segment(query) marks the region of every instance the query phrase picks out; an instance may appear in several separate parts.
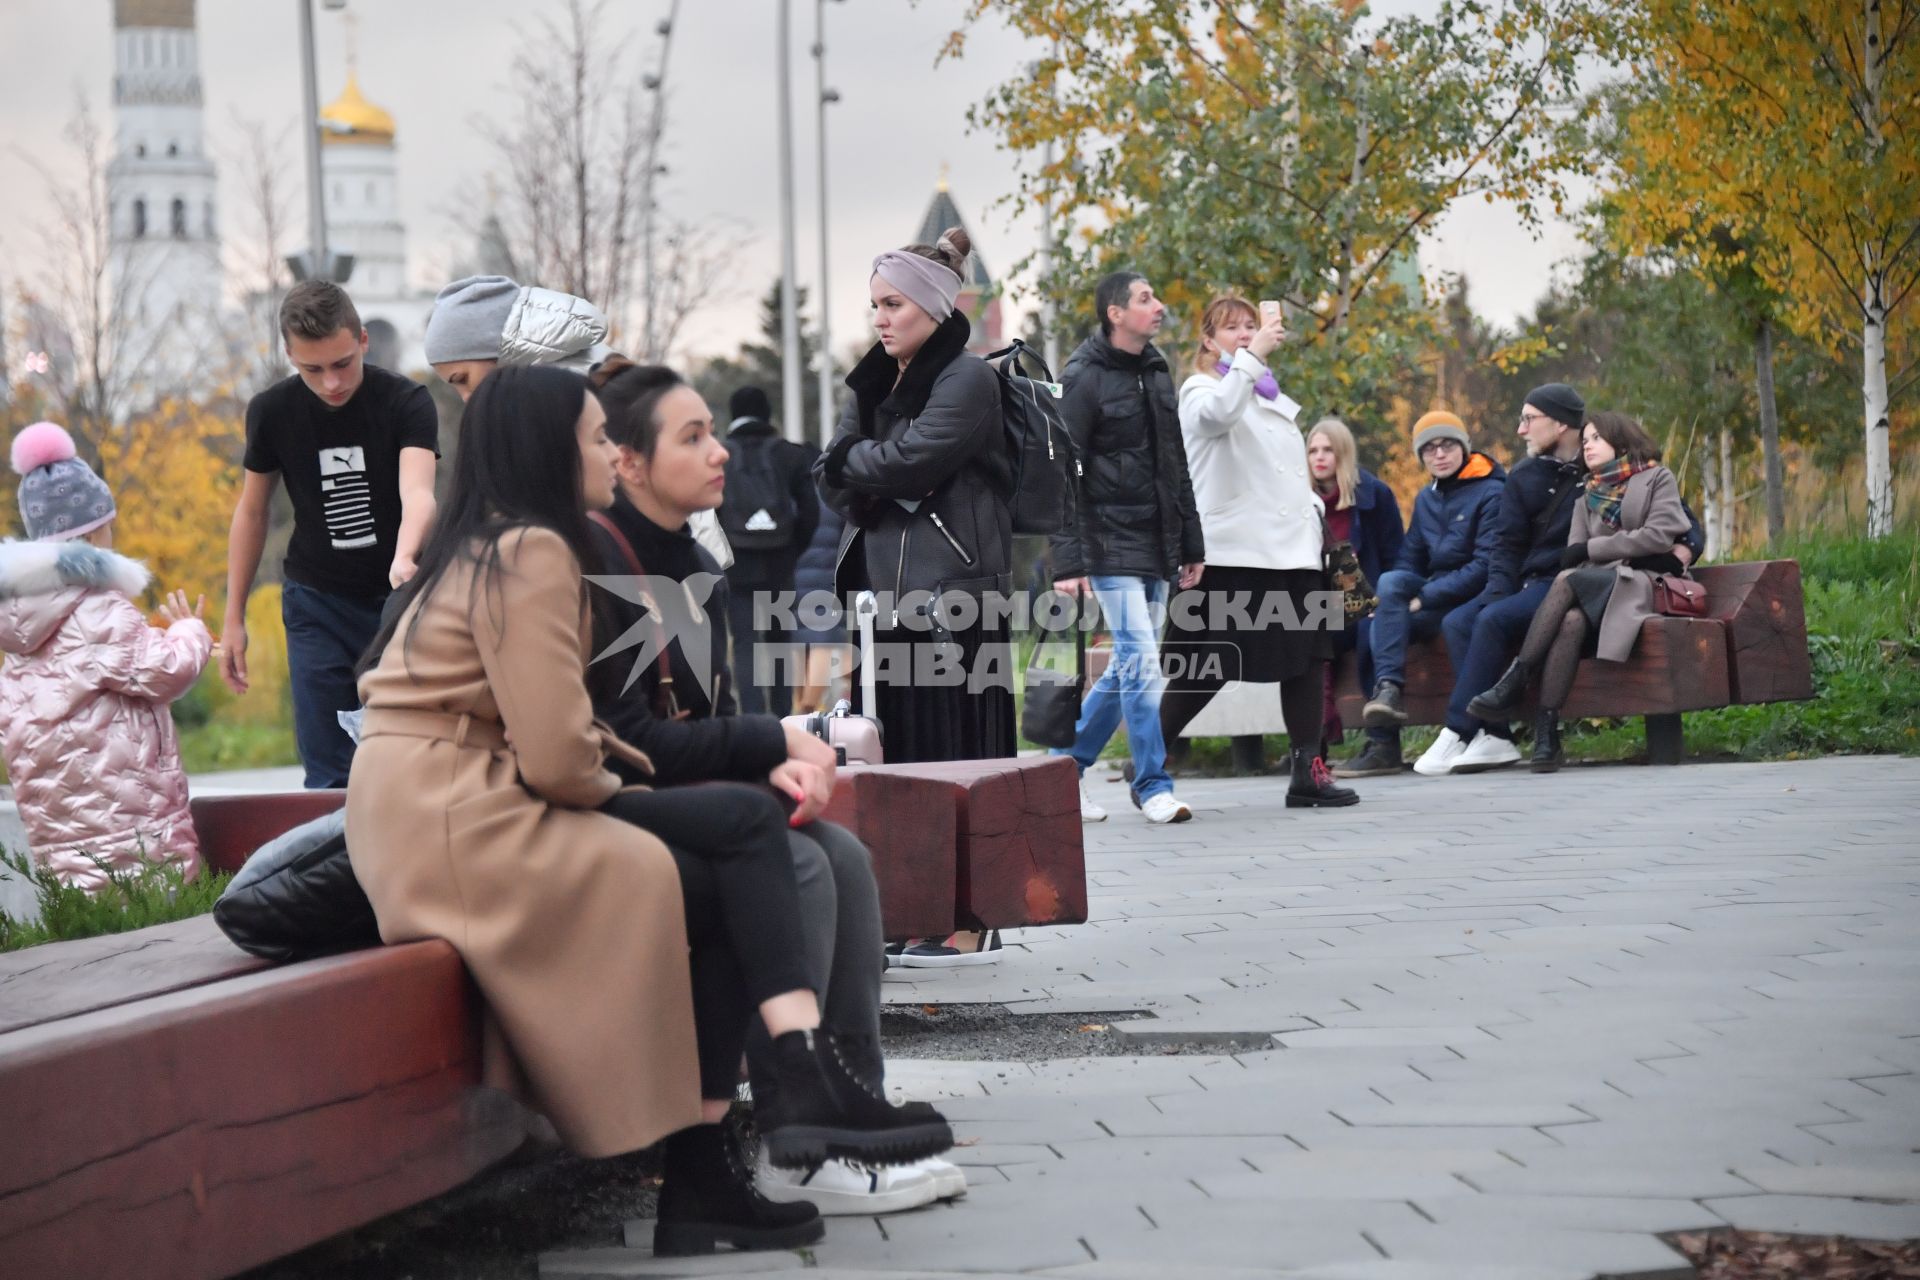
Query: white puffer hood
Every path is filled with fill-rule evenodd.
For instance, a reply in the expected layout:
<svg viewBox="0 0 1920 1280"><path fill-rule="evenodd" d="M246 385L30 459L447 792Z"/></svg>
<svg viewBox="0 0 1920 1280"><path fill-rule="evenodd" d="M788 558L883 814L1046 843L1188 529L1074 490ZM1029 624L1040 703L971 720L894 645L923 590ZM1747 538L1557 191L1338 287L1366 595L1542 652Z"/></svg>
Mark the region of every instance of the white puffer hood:
<svg viewBox="0 0 1920 1280"><path fill-rule="evenodd" d="M143 564L81 541L32 542L0 541L0 653L27 654L39 649L91 590L113 590L134 598L146 589L151 577Z"/></svg>
<svg viewBox="0 0 1920 1280"><path fill-rule="evenodd" d="M606 317L594 304L578 296L526 285L515 298L503 332L499 359L502 366L553 365L583 372L613 353L604 343L610 328Z"/></svg>

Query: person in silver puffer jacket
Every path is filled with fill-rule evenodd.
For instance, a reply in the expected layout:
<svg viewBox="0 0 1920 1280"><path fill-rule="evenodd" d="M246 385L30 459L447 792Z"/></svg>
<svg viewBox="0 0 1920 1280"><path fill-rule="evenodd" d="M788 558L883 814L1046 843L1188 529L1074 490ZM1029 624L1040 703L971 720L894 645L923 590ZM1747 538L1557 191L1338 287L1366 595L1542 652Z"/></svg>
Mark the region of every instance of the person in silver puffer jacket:
<svg viewBox="0 0 1920 1280"><path fill-rule="evenodd" d="M526 365L554 365L584 374L615 353L606 341L610 328L607 317L593 302L564 292L522 285L506 276L469 276L446 285L438 294L425 331L425 354L434 371L466 401L480 381L496 368ZM725 569L733 564L733 552L714 512L699 512L690 523L694 536Z"/></svg>

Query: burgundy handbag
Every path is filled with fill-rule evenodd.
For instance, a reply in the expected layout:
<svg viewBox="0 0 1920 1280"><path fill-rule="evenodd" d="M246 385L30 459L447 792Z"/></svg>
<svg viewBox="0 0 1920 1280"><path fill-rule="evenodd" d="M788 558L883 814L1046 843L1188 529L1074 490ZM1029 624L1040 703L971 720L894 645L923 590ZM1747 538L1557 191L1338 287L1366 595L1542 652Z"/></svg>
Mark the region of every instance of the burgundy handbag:
<svg viewBox="0 0 1920 1280"><path fill-rule="evenodd" d="M1705 617L1707 613L1707 594L1705 586L1688 576L1669 574L1655 575L1653 586L1653 607L1660 615L1680 617Z"/></svg>

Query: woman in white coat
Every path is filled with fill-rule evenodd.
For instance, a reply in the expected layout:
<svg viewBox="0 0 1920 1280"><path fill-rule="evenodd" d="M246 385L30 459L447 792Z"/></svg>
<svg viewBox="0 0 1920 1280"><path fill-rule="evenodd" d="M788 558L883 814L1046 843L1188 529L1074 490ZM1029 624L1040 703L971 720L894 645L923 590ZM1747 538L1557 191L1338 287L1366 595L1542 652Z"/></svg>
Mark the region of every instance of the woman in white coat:
<svg viewBox="0 0 1920 1280"><path fill-rule="evenodd" d="M1324 510L1311 481L1297 403L1284 395L1266 362L1287 335L1277 310L1264 320L1247 300L1229 296L1213 300L1203 314L1201 343L1179 395L1180 420L1208 559L1197 592L1173 603L1167 643L1169 690L1163 702L1163 728L1171 738L1227 680L1279 684L1283 716L1290 741L1291 777L1286 803L1291 808L1357 804L1357 793L1335 785L1320 752L1324 665L1334 655L1334 640L1344 622L1338 593L1328 593L1324 572Z"/></svg>

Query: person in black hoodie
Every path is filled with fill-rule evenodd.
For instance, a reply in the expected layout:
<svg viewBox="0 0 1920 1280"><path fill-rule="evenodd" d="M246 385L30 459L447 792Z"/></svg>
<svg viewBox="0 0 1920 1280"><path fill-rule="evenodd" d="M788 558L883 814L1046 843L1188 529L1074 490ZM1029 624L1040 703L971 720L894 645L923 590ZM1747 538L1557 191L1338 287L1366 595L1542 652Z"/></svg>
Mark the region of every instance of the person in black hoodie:
<svg viewBox="0 0 1920 1280"><path fill-rule="evenodd" d="M1100 280L1094 298L1101 328L1075 351L1064 368L1062 418L1086 469L1075 514L1051 540L1056 589L1079 597L1094 594L1114 638L1114 659L1086 694L1072 755L1084 775L1124 718L1134 769L1131 796L1151 823L1184 822L1193 815L1174 795L1160 720L1159 624L1167 604L1170 578L1184 591L1198 585L1204 565L1204 538L1193 492L1169 365L1152 341L1167 311L1144 276L1123 270ZM1082 820L1101 821L1108 815L1082 790Z"/></svg>
<svg viewBox="0 0 1920 1280"><path fill-rule="evenodd" d="M884 1066L878 1039L883 926L870 852L846 829L810 817L831 794L835 754L824 742L769 715L737 714L727 662L727 586L711 554L694 540L688 522L694 512L720 503L726 451L714 436L706 403L671 370L634 365L617 357L596 368L590 380L608 413L607 436L621 447L616 498L594 533L600 554L602 626L589 679L596 715L652 759L654 795L695 801L701 782L763 782L806 799L789 836L798 885L806 966L821 1000L823 1024L845 1048L851 1069L876 1094L883 1088ZM801 1174L775 1169L763 1160L755 1176L758 1192L775 1201L814 1203L824 1215L888 1213L964 1192L964 1176L945 1160L887 1169L857 1169L836 1160ZM768 1038L755 1032L747 1046L757 1106L769 1104L774 1081ZM616 584L629 577L648 578L657 618ZM622 639L643 638L643 648L621 648Z"/></svg>
<svg viewBox="0 0 1920 1280"><path fill-rule="evenodd" d="M791 708L791 687L781 675L802 675L776 668L763 672L755 658L762 646L792 642L777 613L762 610L763 627L756 616L756 593L778 594L795 590L795 568L819 521L819 505L811 474L814 449L778 436L771 421L772 407L767 393L755 385L735 390L729 403L727 482L718 517L736 557L727 572L730 631L740 707L747 714L787 715Z"/></svg>

